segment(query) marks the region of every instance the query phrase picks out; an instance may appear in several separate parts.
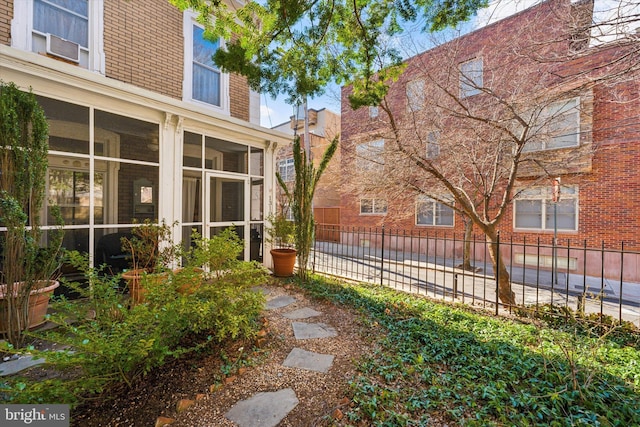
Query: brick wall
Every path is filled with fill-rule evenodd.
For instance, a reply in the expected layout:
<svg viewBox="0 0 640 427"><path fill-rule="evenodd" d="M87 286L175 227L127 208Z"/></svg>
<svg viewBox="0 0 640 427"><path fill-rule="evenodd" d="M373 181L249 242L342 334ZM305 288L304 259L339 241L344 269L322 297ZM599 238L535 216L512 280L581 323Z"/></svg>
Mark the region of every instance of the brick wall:
<svg viewBox="0 0 640 427"><path fill-rule="evenodd" d="M231 73L229 80L230 111L231 116L242 120L249 121L249 114L250 110L249 101L249 86L245 77Z"/></svg>
<svg viewBox="0 0 640 427"><path fill-rule="evenodd" d="M579 190L578 232L558 233L558 238L581 242L586 239L589 245L618 245L624 240L627 249L640 248L640 175L640 118L640 80L637 76L617 85L602 84L581 94L581 143L579 156L566 156L567 152L556 150L543 153L545 157L555 152L559 157L545 159L548 165L558 168L563 185L577 185ZM535 40L541 56L556 51L567 51L571 39L563 34L563 27L553 24L570 13L559 13L570 7L574 9L582 6L559 0L533 8L410 59L405 72L389 91L388 101L401 130L423 128L430 118L409 114L407 107L406 84L421 76L425 69L438 71L450 63L452 68L440 70L444 74L448 73L453 91L457 82L457 64L478 56L483 58L485 66L485 85L495 90L491 83L501 81L500 89L507 93L541 93L554 94L547 89L560 83L560 75L580 75L581 71L594 69L596 64L603 64L620 51L611 50L585 56L563 64L538 62L515 55L507 69L492 69L491 64L505 60L500 56L504 46L525 46ZM341 197L342 224L348 226L381 226L433 233L463 233L463 222L457 214L454 227L415 226L415 197L389 194L391 201L386 215L359 215L359 196L350 191ZM379 118L370 119L368 108L351 109L346 100L352 88L342 88L342 175L348 177L354 166L356 144L383 138L392 139L386 117L381 109ZM502 219L500 228L503 238L516 237L534 241L538 238L548 241L553 235L552 231L522 233L513 231L513 215L509 209ZM550 180L528 170L528 185L550 185ZM560 91L569 91L580 85L580 79L562 80ZM427 93L426 104L431 101ZM468 100L472 108L474 100ZM527 75L535 76L526 80Z"/></svg>
<svg viewBox="0 0 640 427"><path fill-rule="evenodd" d="M11 20L13 17L13 0L0 0L0 44L7 45L11 45Z"/></svg>
<svg viewBox="0 0 640 427"><path fill-rule="evenodd" d="M184 53L182 23L182 13L166 1L160 0L145 0L119 1L104 1L104 40L106 60L106 76L112 78L160 93L178 99L182 98L182 84Z"/></svg>

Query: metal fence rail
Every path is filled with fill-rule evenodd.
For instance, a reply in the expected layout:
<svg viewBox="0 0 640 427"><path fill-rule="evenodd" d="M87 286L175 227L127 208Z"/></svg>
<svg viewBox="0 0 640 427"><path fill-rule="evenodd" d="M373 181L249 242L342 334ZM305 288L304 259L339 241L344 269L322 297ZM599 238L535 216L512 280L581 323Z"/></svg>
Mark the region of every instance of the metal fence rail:
<svg viewBox="0 0 640 427"><path fill-rule="evenodd" d="M481 235L466 241L459 235L410 233L379 228L342 227L318 225L316 236L332 236L324 241L316 239L310 259L311 269L316 272L363 282L374 283L449 301L471 304L495 311L510 311L514 308L499 302L493 268L486 243ZM619 321L630 321L640 328L640 252L626 250L623 242L618 249L606 248L604 243L599 247L589 247L586 241L581 244L555 240L546 243L539 238L534 241L500 241L498 253L509 272L511 287L516 296L517 306L538 310L543 304L596 314L595 321L601 321L608 315ZM462 268L466 245L471 268Z"/></svg>

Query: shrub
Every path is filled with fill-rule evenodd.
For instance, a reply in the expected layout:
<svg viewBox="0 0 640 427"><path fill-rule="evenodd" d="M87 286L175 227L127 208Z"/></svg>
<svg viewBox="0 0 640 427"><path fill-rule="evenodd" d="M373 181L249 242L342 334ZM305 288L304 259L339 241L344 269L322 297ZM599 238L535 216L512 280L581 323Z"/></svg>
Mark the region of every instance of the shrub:
<svg viewBox="0 0 640 427"><path fill-rule="evenodd" d="M68 263L83 271L89 285L67 284L84 298L72 301L62 297L54 304L55 312L49 319L59 325L56 329L35 334L40 338L68 346L73 352L33 353L38 357L45 357L55 371L75 373L67 380L53 379L36 383L19 377L13 378L1 386L4 400L17 403L77 403L83 398L102 391L106 387L116 382L123 382L131 386L135 380L170 359L226 339L252 337L258 329L257 318L264 305L264 296L252 288L266 280L265 270L257 264L237 261L227 264L226 274L202 281L192 293L179 293L176 286L182 273L170 274L163 283L146 283L145 303L129 306L125 295L118 290L120 276L105 276L100 268L90 267L88 257L71 252ZM227 255L235 260L235 249L230 249Z"/></svg>

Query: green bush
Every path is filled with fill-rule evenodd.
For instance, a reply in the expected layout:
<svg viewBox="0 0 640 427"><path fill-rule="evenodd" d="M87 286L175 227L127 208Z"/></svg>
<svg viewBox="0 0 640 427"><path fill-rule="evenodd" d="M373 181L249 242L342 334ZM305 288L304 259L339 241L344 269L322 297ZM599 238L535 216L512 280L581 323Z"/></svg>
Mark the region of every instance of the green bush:
<svg viewBox="0 0 640 427"><path fill-rule="evenodd" d="M89 285L67 284L84 298L72 301L62 298L54 304L55 314L49 319L60 326L49 331L35 334L41 338L69 347L73 352L33 352L36 357L46 357L47 363L67 380L57 378L36 382L15 376L0 385L2 400L14 403L62 403L75 404L85 397L98 393L116 382L123 382L129 385L152 369L186 353L229 338L251 338L258 329L257 319L264 305L264 295L252 289L266 280L266 271L259 264L236 261L237 253L234 245L230 243L227 258L235 260L224 265L228 267L225 274L203 279L203 271L186 269L170 274L161 282L145 282L145 303L130 305L127 297L119 291L119 276L105 276L99 268L90 268L88 258L77 253L70 253L69 263L83 271ZM178 292L178 285L186 278L198 280L198 286L191 292Z"/></svg>

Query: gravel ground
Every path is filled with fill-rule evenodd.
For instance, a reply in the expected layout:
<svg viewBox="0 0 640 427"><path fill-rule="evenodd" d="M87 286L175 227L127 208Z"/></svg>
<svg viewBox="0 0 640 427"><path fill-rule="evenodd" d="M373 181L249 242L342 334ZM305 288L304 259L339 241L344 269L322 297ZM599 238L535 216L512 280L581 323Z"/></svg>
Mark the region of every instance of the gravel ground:
<svg viewBox="0 0 640 427"><path fill-rule="evenodd" d="M294 297L296 302L285 307L263 311L266 335L259 351L250 355L254 362L241 373L233 372L223 380L224 361L218 356L223 352L229 359L253 347L254 342L227 342L206 355L194 354L186 358L172 362L147 374L130 388L122 387L112 388L95 401L87 402L72 411L72 425L80 427L107 426L153 426L159 416L175 419L170 427L223 426L236 426L223 416L234 404L259 392L271 392L291 387L300 402L279 425L301 427L347 425L346 418L340 418L350 405L348 383L356 374L355 362L373 350L365 337L374 332L362 325L356 312L330 303L311 299L296 287L275 282L263 287L268 292L267 300L286 295ZM337 331L337 337L316 339L296 340L291 326L292 320L285 318L283 314L306 307L322 312L320 316L297 321L325 323ZM295 347L306 350L336 356L327 374L282 366L288 354ZM175 406L182 399L195 400L199 394L200 399L184 412L178 413ZM224 385L216 389L215 385L222 381Z"/></svg>
<svg viewBox="0 0 640 427"><path fill-rule="evenodd" d="M293 287L267 286L267 300L284 295L295 297L296 303L274 310L265 311L267 337L265 345L266 354L263 361L251 367L214 393L209 393L188 410L176 416L176 422L171 426L235 426L223 416L236 402L249 398L259 392L269 392L292 387L300 403L285 418L278 426L323 426L336 425L350 403L348 396L348 382L355 374L355 361L372 350L364 340L364 329L359 323L356 313L329 303L312 300ZM338 333L337 337L301 340L296 340L291 324L292 320L282 317L284 313L306 307L312 308L323 314L302 321L324 323L334 328ZM328 374L281 366L294 346L305 350L336 356Z"/></svg>

